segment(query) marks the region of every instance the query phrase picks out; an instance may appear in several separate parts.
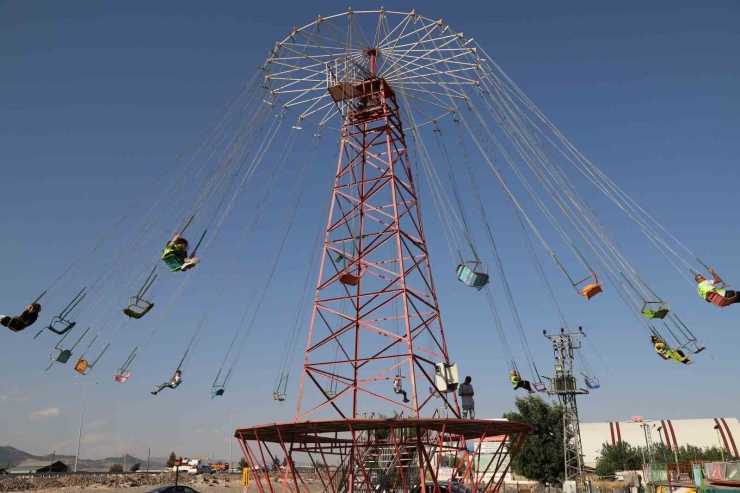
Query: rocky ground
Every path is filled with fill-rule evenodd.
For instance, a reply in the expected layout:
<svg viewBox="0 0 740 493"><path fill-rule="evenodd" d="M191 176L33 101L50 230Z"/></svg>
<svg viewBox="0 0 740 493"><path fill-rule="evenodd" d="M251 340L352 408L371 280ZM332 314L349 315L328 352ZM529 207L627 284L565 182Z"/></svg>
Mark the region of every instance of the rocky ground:
<svg viewBox="0 0 740 493"><path fill-rule="evenodd" d="M108 475L104 476L82 475L73 475L56 478L4 478L0 477L0 492L33 491L43 491L47 493L62 493L86 491L92 491L96 493L103 493L124 488L129 493L143 493L159 486L170 485L174 484L174 474L149 475L145 474L131 474L127 475ZM237 475L216 474L198 475L199 476L180 475L178 483L188 486L202 493L221 493L241 491L241 477ZM254 486L249 490L257 491Z"/></svg>

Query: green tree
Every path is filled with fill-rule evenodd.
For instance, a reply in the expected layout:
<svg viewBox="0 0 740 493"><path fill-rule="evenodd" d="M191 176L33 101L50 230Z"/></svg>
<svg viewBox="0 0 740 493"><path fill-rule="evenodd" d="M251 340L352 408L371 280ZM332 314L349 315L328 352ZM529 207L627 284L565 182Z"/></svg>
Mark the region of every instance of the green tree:
<svg viewBox="0 0 740 493"><path fill-rule="evenodd" d="M241 457L240 461L239 462L239 468L243 470L244 468L248 467L245 457Z"/></svg>
<svg viewBox="0 0 740 493"><path fill-rule="evenodd" d="M557 403L548 403L538 396L530 396L522 398L518 397L515 401L516 411L505 413L503 417L509 420L530 424L532 428L512 466L514 472L534 481L552 483L562 481L564 463L562 409Z"/></svg>
<svg viewBox="0 0 740 493"><path fill-rule="evenodd" d="M170 454L166 463L166 466L172 468L170 467L174 467L176 459L176 455L174 451L173 450Z"/></svg>
<svg viewBox="0 0 740 493"><path fill-rule="evenodd" d="M118 473L123 472L123 466L120 464L112 464L109 468L109 472L114 473Z"/></svg>
<svg viewBox="0 0 740 493"><path fill-rule="evenodd" d="M629 471L640 470L642 467L642 453L640 449L631 445L626 442L620 441L613 445L606 443L603 444L597 460L595 472L597 476L613 478L616 471Z"/></svg>
<svg viewBox="0 0 740 493"><path fill-rule="evenodd" d="M284 457L282 461L282 467L285 468L288 466L288 461L287 457Z"/></svg>
<svg viewBox="0 0 740 493"><path fill-rule="evenodd" d="M137 462L137 463L134 464L130 469L131 472L136 472L140 470L141 468L141 464Z"/></svg>

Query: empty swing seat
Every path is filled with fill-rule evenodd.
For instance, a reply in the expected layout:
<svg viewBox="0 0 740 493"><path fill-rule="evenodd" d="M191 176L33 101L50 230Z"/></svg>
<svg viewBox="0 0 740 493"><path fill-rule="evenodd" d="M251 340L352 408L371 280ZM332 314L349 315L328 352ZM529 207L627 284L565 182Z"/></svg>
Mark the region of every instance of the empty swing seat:
<svg viewBox="0 0 740 493"><path fill-rule="evenodd" d="M80 359L75 365L74 369L79 373L85 375L87 375L87 371L89 367L89 365L88 361L84 359Z"/></svg>
<svg viewBox="0 0 740 493"><path fill-rule="evenodd" d="M596 378L585 378L585 383L588 389L593 390L600 388L600 384L598 379Z"/></svg>
<svg viewBox="0 0 740 493"><path fill-rule="evenodd" d="M653 319L664 319L667 315L669 313L669 309L665 308L661 308L656 310L648 309L650 308L646 308L642 310L642 314L647 318L652 320Z"/></svg>
<svg viewBox="0 0 740 493"><path fill-rule="evenodd" d="M130 378L131 374L131 372L125 372L121 369L119 369L113 379L117 382L120 383L124 383Z"/></svg>
<svg viewBox="0 0 740 493"><path fill-rule="evenodd" d="M76 326L76 322L70 322L58 316L55 316L52 321L46 328L51 331L59 335L63 335Z"/></svg>
<svg viewBox="0 0 740 493"><path fill-rule="evenodd" d="M718 293L714 292L711 292L707 294L706 300L711 303L718 307L725 307L735 303L737 299L737 294L735 297L727 298Z"/></svg>
<svg viewBox="0 0 740 493"><path fill-rule="evenodd" d="M61 350L57 356L53 358L52 359L56 362L62 363L63 364L67 363L67 362L72 355L72 354L71 350L66 349L68 350Z"/></svg>
<svg viewBox="0 0 740 493"><path fill-rule="evenodd" d="M214 391L212 391L212 397L221 396L223 396L225 392L225 389L222 388Z"/></svg>
<svg viewBox="0 0 740 493"><path fill-rule="evenodd" d="M360 280L360 276L346 272L339 276L339 282L346 285L353 286L357 286Z"/></svg>
<svg viewBox="0 0 740 493"><path fill-rule="evenodd" d="M584 287L579 293L588 300L589 300L598 294L602 292L601 284L589 284Z"/></svg>
<svg viewBox="0 0 740 493"><path fill-rule="evenodd" d="M489 283L489 275L485 272L475 270L465 262L457 266L456 272L458 279L466 285L480 290Z"/></svg>
<svg viewBox="0 0 740 493"><path fill-rule="evenodd" d="M533 384L532 382L532 387L538 392L546 392L547 390L545 383L541 382L534 382Z"/></svg>
<svg viewBox="0 0 740 493"><path fill-rule="evenodd" d="M154 307L154 303L148 302L144 300L137 300L142 303L146 306L141 306L136 303L131 304L126 308L122 310L124 314L131 318L138 319L142 318L145 315Z"/></svg>

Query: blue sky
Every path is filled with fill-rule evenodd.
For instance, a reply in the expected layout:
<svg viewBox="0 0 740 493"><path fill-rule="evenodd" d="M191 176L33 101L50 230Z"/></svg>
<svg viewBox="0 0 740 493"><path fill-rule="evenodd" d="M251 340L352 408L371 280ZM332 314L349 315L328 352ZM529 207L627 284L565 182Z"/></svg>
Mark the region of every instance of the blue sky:
<svg viewBox="0 0 740 493"><path fill-rule="evenodd" d="M78 2L70 5L57 2L0 2L0 162L4 185L0 200L3 314L25 306L104 230L193 139L254 73L275 42L318 16L346 11L346 3L325 1L320 8L301 1L252 6L246 2ZM737 278L735 255L740 238L732 223L738 149L738 8L735 2L716 2L709 8L682 2L557 3L538 1L501 6L487 2L388 2L383 7L439 18L476 40L582 152L730 281ZM100 383L89 388L83 456L98 457L123 453L165 455L173 448L184 455L228 456L229 408L237 408L235 426L293 419L293 401L278 405L270 398L283 345L292 323L316 227L325 221L321 214L333 162L333 148L316 157L332 164L312 176L297 227L229 390L221 400L210 400L209 389L241 311L239 306L261 280L259 266L269 254L275 233L269 225L280 223L292 182L280 180L278 198L266 209L263 233L256 235L222 301L222 315L206 328L180 388L153 398L147 391L171 375L229 260L213 258L214 272L209 274L205 262L153 340L127 385L114 384L110 377L149 325L122 333L90 378ZM583 421L624 420L637 413L652 418L734 416L740 392L730 384L739 369L735 306L721 311L704 303L639 234L605 206L602 217L618 226L610 230L632 259L710 348L691 369L659 360L622 305L609 300L577 300L554 270L551 278L573 324L583 324L609 371L587 345L586 356L602 379L602 389L580 401ZM34 453L74 453L82 381L68 364L44 372L55 339L46 334L34 341L30 330L20 334L0 332L3 360L0 366L0 441ZM478 415L494 417L512 408L514 400L484 303L464 291L450 273L453 265L440 234L427 233L451 355L475 380ZM540 288L512 233L499 239L539 367L548 369L551 354L540 330L557 328L557 318L529 301ZM223 253L238 237L257 195L248 191L214 248ZM437 226L430 207L425 217L429 231ZM602 205L591 189L583 194Z"/></svg>

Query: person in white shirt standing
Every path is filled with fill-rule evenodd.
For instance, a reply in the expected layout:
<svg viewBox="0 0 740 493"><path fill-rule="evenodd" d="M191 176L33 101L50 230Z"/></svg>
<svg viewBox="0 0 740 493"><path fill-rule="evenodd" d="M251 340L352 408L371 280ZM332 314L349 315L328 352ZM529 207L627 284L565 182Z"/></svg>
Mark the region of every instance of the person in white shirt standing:
<svg viewBox="0 0 740 493"><path fill-rule="evenodd" d="M458 392L462 402L462 418L467 419L469 414L471 419L475 419L474 397L474 390L471 383L472 379L470 376L466 376L465 381L459 387Z"/></svg>

